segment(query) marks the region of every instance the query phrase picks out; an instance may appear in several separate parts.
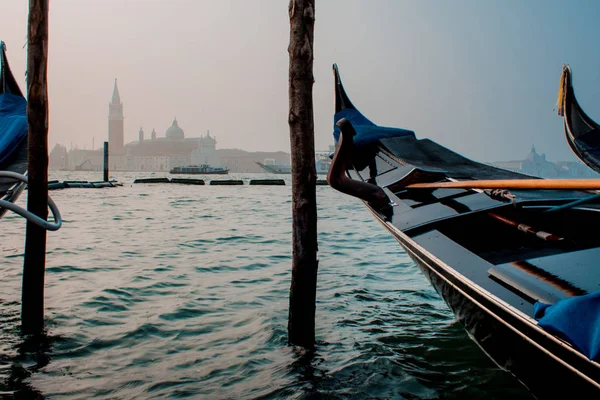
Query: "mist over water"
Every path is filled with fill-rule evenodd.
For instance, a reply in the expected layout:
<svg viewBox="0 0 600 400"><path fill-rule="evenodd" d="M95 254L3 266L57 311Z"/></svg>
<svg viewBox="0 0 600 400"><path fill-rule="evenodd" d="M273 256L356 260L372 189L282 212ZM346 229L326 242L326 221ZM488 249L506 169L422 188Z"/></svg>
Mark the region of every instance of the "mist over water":
<svg viewBox="0 0 600 400"><path fill-rule="evenodd" d="M350 99L374 124L412 129L419 138L429 138L467 157L486 162L522 159L533 144L552 161L576 160L564 139L563 122L554 111L562 64L571 64L578 100L593 119L600 117L600 52L594 52L600 32L600 1L581 0L567 6L561 0L484 2L477 0L464 0L456 2L329 0L315 3L314 106L316 148L325 150L331 142L333 80L330 65L338 63ZM255 0L173 0L168 2L140 0L53 0L50 6L49 43L50 143L90 149L94 141L97 148L107 137L107 112L114 81L117 77L125 112L125 143L136 140L141 126L148 134L154 127L160 138L176 116L188 137L197 137L209 130L218 140L218 149L239 148L251 151L289 151L288 118L288 87L289 1ZM1 39L7 43L9 60L22 90L25 86L27 21L28 1L9 0L3 2L0 15Z"/></svg>
<svg viewBox="0 0 600 400"><path fill-rule="evenodd" d="M391 236L373 218L360 202L325 187L318 187L320 260L318 281L317 328L318 347L314 355L287 345L288 294L291 274L291 186L282 186L201 186L130 184L140 174L119 176L125 187L106 189L71 189L51 192L66 221L59 232L49 233L46 281L47 335L42 343L25 341L18 335L20 291L25 221L10 214L3 219L0 251L0 396L42 397L67 399L250 398L332 398L479 399L530 398L529 394L508 374L497 369L470 339L432 287ZM96 179L88 173L53 173L51 179ZM233 174L232 178L245 179L270 176Z"/></svg>

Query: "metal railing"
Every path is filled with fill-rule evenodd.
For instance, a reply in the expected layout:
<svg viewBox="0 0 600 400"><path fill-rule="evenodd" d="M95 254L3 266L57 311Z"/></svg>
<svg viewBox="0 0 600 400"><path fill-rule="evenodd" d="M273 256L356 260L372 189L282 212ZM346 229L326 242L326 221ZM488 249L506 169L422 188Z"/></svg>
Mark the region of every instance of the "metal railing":
<svg viewBox="0 0 600 400"><path fill-rule="evenodd" d="M48 221L43 219L10 201L4 199L0 199L0 208L8 209L25 218L29 221L49 231L57 231L62 225L62 219L59 211L53 200L48 195L48 205L52 213L54 220L54 224ZM28 176L10 171L0 171L0 177L10 178L15 179L21 182L28 183Z"/></svg>

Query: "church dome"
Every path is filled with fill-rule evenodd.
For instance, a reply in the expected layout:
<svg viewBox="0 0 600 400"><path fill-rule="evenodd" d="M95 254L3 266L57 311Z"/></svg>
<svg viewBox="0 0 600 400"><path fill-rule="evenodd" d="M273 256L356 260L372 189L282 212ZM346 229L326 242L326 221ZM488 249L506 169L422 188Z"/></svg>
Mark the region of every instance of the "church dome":
<svg viewBox="0 0 600 400"><path fill-rule="evenodd" d="M205 144L211 145L215 145L216 143L216 138L210 136L209 131L207 131L206 135L200 138L199 139L200 143Z"/></svg>
<svg viewBox="0 0 600 400"><path fill-rule="evenodd" d="M168 139L175 140L179 140L184 139L185 135L184 136L184 131L179 127L176 119L173 120L172 126L167 129L166 134L166 138Z"/></svg>

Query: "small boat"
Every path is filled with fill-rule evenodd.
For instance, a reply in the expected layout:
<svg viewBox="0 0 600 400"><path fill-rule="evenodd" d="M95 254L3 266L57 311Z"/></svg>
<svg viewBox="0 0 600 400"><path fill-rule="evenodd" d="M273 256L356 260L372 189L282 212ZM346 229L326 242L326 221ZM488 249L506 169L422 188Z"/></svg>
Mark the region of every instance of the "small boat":
<svg viewBox="0 0 600 400"><path fill-rule="evenodd" d="M262 168L267 172L275 174L291 174L291 165L287 164L279 164L273 159L266 159L262 162L264 163L256 162L257 166L258 165Z"/></svg>
<svg viewBox="0 0 600 400"><path fill-rule="evenodd" d="M0 40L0 200L12 203L16 201L26 186L24 182L5 176L11 173L25 174L27 170L27 135L28 125L26 113L26 101L10 69L6 54L6 47ZM6 208L0 207L0 218L7 212Z"/></svg>
<svg viewBox="0 0 600 400"><path fill-rule="evenodd" d="M579 104L575 96L572 80L572 73L571 68L564 64L561 77L557 105L558 114L564 117L564 126L567 141L575 154L588 166L597 172L600 172L600 126L585 113Z"/></svg>
<svg viewBox="0 0 600 400"><path fill-rule="evenodd" d="M213 167L209 165L205 164L200 165L180 166L174 168L170 170L170 174L200 174L204 175L215 174L228 174L228 169L220 167Z"/></svg>
<svg viewBox="0 0 600 400"><path fill-rule="evenodd" d="M317 174L327 174L329 170L331 163L331 159L328 157L318 157L315 162L315 166Z"/></svg>
<svg viewBox="0 0 600 400"><path fill-rule="evenodd" d="M413 131L378 126L361 114L346 95L337 68L334 64L335 96L334 136L336 148L328 178L329 185L338 190L361 199L376 219L390 232L427 277L472 338L497 365L510 372L538 398L600 398L600 269L597 261L600 257L600 199L587 188L600 189L600 180L553 180L539 179L472 161L428 139L418 139Z"/></svg>
<svg viewBox="0 0 600 400"><path fill-rule="evenodd" d="M277 174L291 174L291 165L283 164L276 164L274 160L270 159L266 159L263 163L255 162L260 166L267 172ZM327 174L331 162L330 158L320 157L316 159L315 164L316 174Z"/></svg>

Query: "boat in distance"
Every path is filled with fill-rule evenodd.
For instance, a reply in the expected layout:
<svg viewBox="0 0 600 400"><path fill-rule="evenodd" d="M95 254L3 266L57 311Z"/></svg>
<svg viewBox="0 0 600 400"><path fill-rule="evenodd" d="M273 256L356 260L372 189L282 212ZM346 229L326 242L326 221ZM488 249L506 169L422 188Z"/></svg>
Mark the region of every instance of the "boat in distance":
<svg viewBox="0 0 600 400"><path fill-rule="evenodd" d="M278 164L272 159L265 159L262 164L261 162L255 162L267 172L275 174L291 174L291 165L287 164ZM315 168L317 174L327 174L331 163L331 159L324 157L318 157L315 162Z"/></svg>
<svg viewBox="0 0 600 400"><path fill-rule="evenodd" d="M203 174L201 175L217 174L221 175L230 173L227 168L217 167L213 167L209 165L205 164L199 165L179 166L172 168L169 173L172 174Z"/></svg>
<svg viewBox="0 0 600 400"><path fill-rule="evenodd" d="M4 172L10 173L25 174L28 166L27 151L27 137L28 125L26 111L27 103L11 71L6 55L6 47L0 40L0 175ZM9 203L15 203L27 184L10 177L0 176L0 199ZM0 218L7 212L6 208L0 207Z"/></svg>
<svg viewBox="0 0 600 400"><path fill-rule="evenodd" d="M597 261L600 257L600 198L585 186L572 185L570 180L544 180L472 161L428 139L418 139L413 131L378 126L365 117L351 102L342 85L338 70L334 64L335 96L334 135L336 148L327 179L333 188L362 200L373 215L394 237L422 271L472 338L497 365L512 374L538 398L600 398L600 268ZM600 180L590 179L589 188L599 188Z"/></svg>
<svg viewBox="0 0 600 400"><path fill-rule="evenodd" d="M255 163L262 168L267 172L275 174L291 174L291 165L287 164L280 164L276 163L274 159L265 159L262 164L260 161Z"/></svg>

